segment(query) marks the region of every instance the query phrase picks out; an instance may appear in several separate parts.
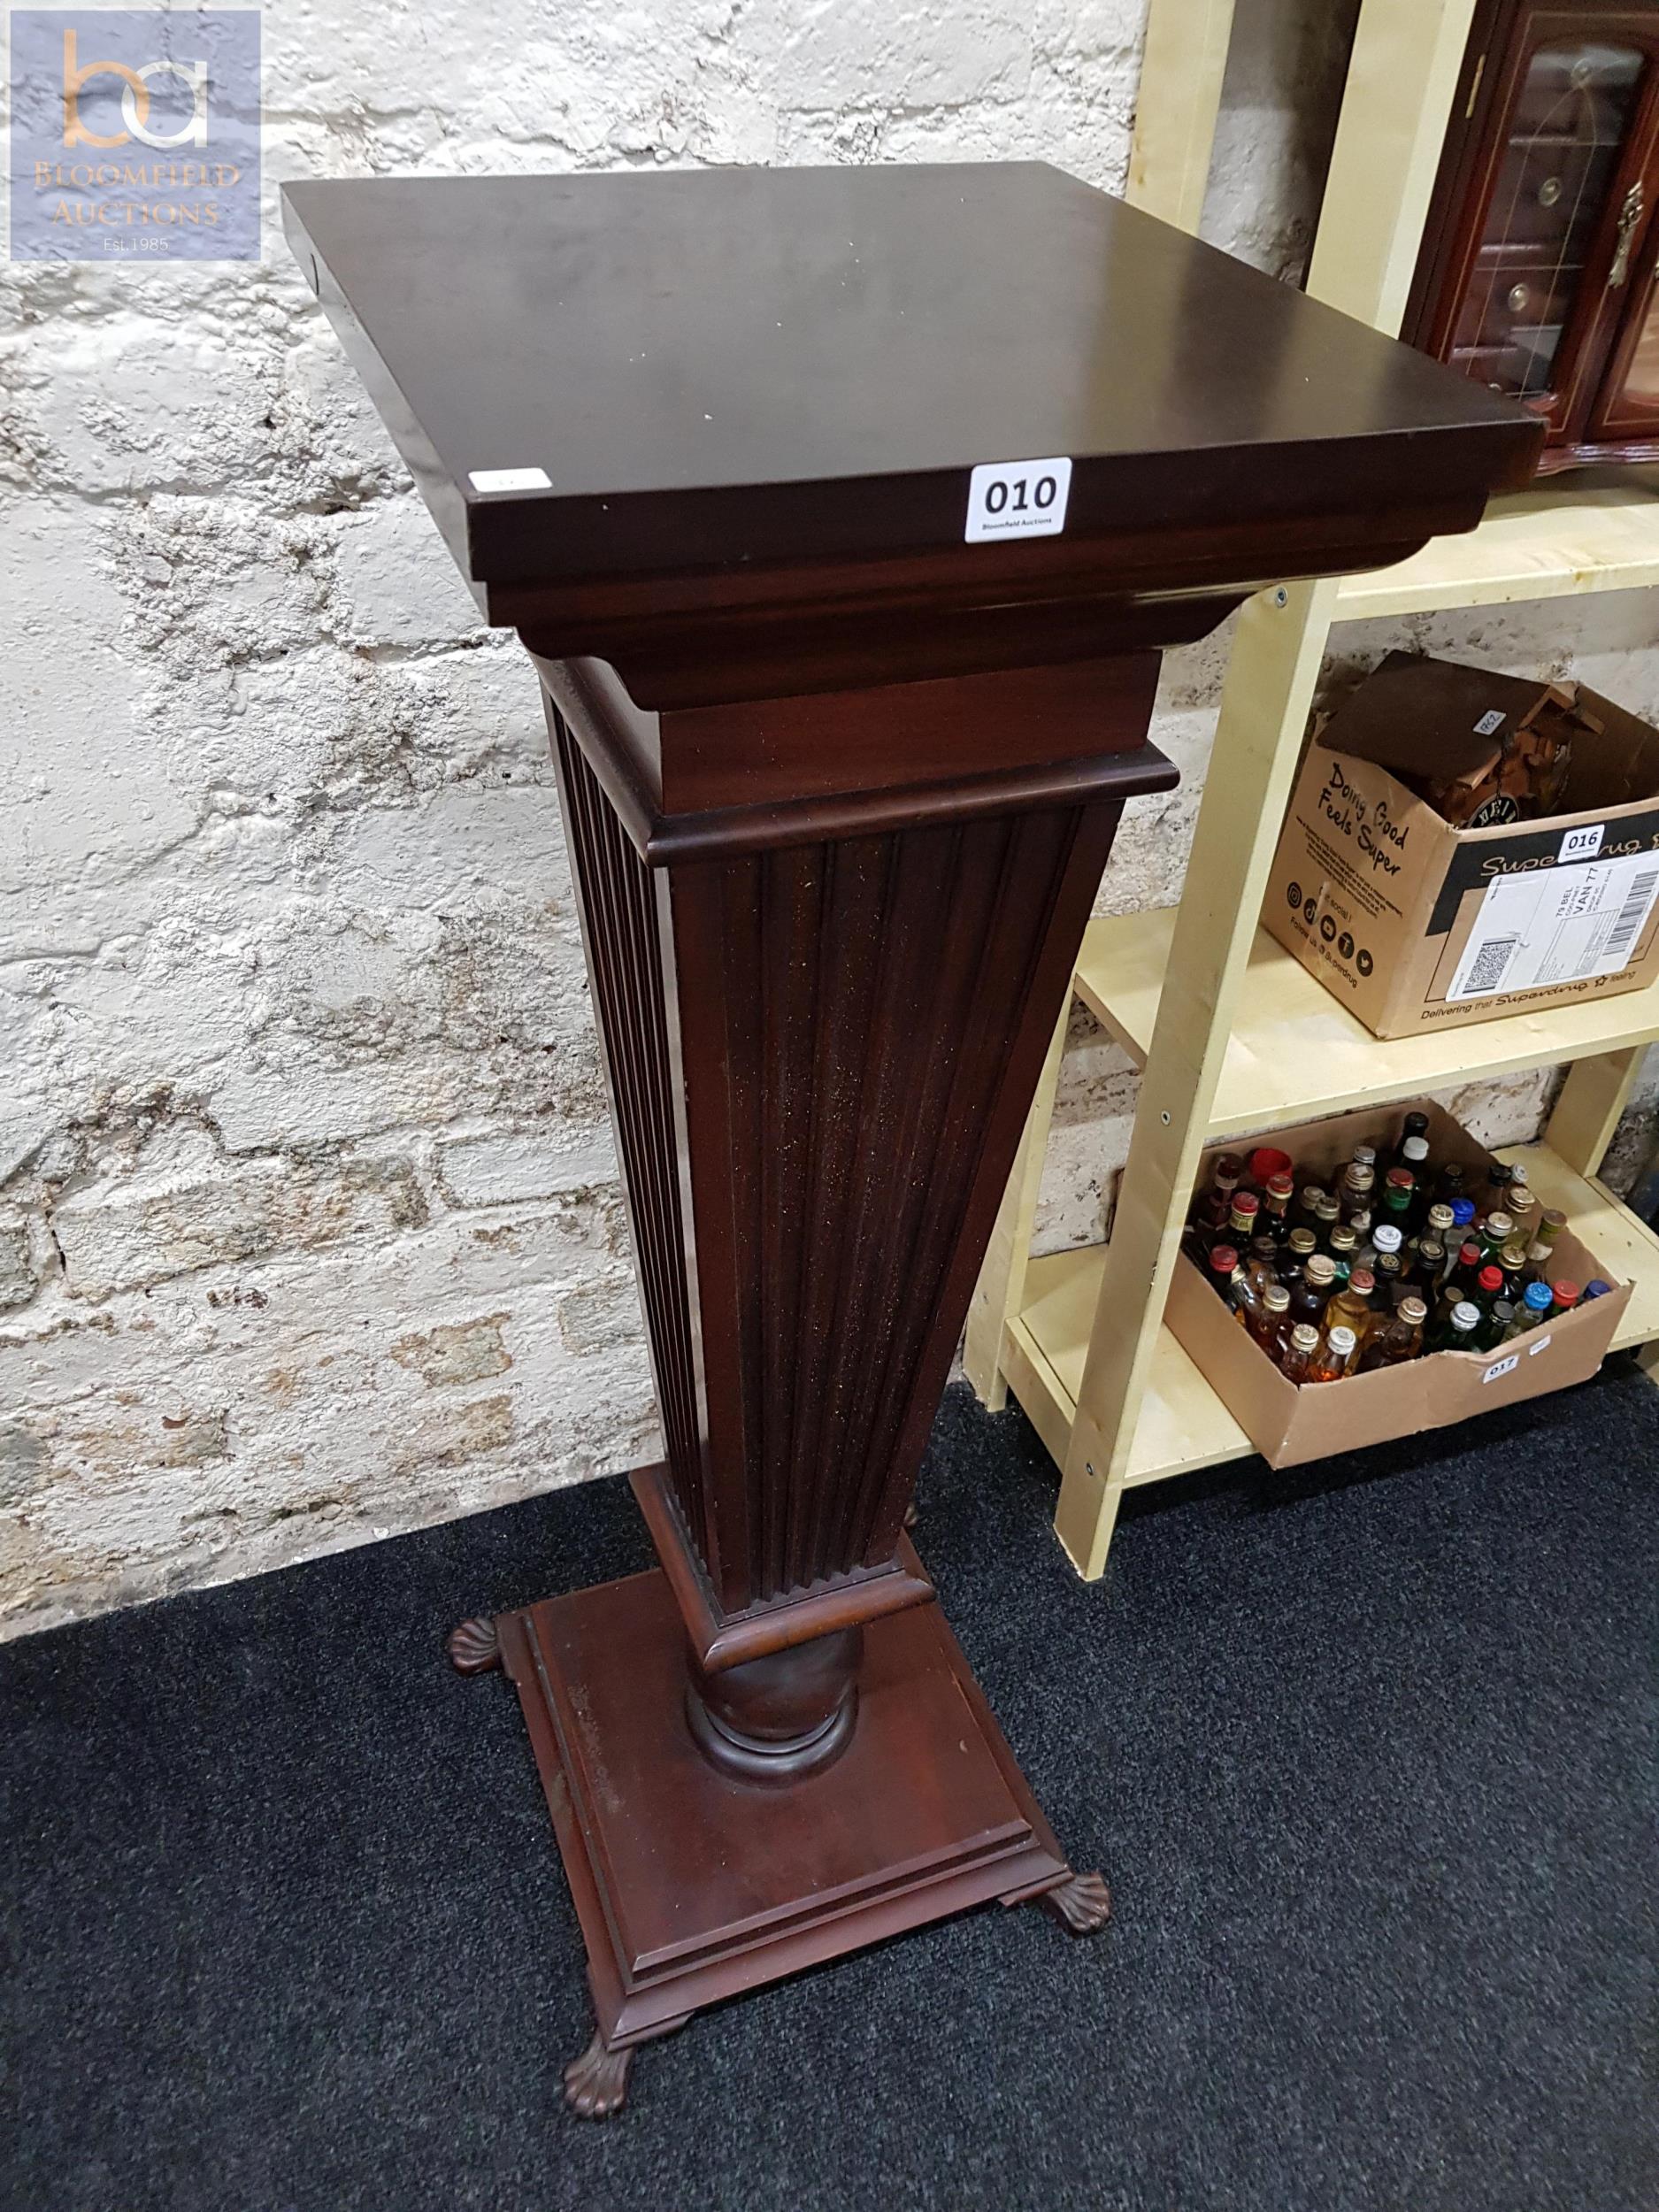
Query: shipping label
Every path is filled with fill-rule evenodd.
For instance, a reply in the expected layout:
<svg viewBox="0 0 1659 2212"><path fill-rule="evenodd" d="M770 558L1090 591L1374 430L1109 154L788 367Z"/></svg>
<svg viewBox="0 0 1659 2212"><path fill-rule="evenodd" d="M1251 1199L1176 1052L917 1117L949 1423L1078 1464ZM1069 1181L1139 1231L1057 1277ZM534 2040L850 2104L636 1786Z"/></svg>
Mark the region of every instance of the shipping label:
<svg viewBox="0 0 1659 2212"><path fill-rule="evenodd" d="M1659 853L1646 851L1603 861L1499 878L1488 885L1446 996L1452 1002L1553 987L1615 973L1630 963L1659 890Z"/></svg>

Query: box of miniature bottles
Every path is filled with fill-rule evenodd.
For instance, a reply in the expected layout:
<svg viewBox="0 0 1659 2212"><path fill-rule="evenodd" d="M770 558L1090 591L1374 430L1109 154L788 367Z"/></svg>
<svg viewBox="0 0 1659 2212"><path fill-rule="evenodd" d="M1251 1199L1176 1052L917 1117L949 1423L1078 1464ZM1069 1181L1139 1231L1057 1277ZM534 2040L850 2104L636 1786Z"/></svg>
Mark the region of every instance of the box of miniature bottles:
<svg viewBox="0 0 1659 2212"><path fill-rule="evenodd" d="M1499 1159L1436 1103L1423 1101L1330 1117L1247 1141L1219 1141L1203 1154L1166 1313L1170 1327L1260 1452L1277 1468L1452 1423L1589 1379L1609 1350L1630 1296L1559 1210L1532 1187L1527 1148Z"/></svg>

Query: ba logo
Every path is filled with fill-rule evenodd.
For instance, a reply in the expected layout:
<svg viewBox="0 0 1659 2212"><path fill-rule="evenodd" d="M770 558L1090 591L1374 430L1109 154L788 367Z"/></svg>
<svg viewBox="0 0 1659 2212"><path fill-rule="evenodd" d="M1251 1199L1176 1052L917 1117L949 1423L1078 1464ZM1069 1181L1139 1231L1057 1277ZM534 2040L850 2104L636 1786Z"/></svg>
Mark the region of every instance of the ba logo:
<svg viewBox="0 0 1659 2212"><path fill-rule="evenodd" d="M259 16L251 8L15 10L11 13L11 256L17 260L82 260L113 257L254 260L259 254Z"/></svg>
<svg viewBox="0 0 1659 2212"><path fill-rule="evenodd" d="M109 150L136 141L157 150L171 150L188 144L204 148L209 142L208 72L206 60L150 59L134 67L115 59L80 60L77 29L66 27L63 35L64 147L87 146ZM81 92L88 81L105 73L119 80L122 131L105 135L91 130L81 112ZM182 126L170 132L151 130L151 85L165 75L176 78L189 94L189 112Z"/></svg>

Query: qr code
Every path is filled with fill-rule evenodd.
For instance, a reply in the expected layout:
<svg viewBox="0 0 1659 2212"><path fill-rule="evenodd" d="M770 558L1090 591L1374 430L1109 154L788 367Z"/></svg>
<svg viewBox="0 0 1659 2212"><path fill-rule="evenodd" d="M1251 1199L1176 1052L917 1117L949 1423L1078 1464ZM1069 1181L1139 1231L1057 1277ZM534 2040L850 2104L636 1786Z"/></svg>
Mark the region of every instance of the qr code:
<svg viewBox="0 0 1659 2212"><path fill-rule="evenodd" d="M1520 942L1519 936L1489 940L1480 948L1464 981L1463 995L1471 995L1494 991L1499 987Z"/></svg>

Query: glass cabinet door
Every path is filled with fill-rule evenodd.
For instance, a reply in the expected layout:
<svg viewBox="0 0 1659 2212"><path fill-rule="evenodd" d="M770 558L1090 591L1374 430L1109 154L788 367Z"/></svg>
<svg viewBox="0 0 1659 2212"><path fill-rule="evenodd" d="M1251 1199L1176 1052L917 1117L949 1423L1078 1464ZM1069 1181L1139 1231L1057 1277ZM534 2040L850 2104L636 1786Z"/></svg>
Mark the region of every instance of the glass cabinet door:
<svg viewBox="0 0 1659 2212"><path fill-rule="evenodd" d="M1659 438L1659 225L1654 224L1647 248L1634 270L1628 318L1603 386L1604 396L1592 424L1590 436L1610 442ZM1649 198L1655 197L1650 177Z"/></svg>
<svg viewBox="0 0 1659 2212"><path fill-rule="evenodd" d="M1609 274L1600 257L1591 265L1639 104L1648 56L1642 49L1587 35L1540 44L1526 57L1503 121L1487 209L1452 332L1449 358L1466 373L1554 415L1562 412L1562 382L1572 371L1564 339L1596 311ZM1619 215L1628 228L1641 218L1638 184L1632 216Z"/></svg>

